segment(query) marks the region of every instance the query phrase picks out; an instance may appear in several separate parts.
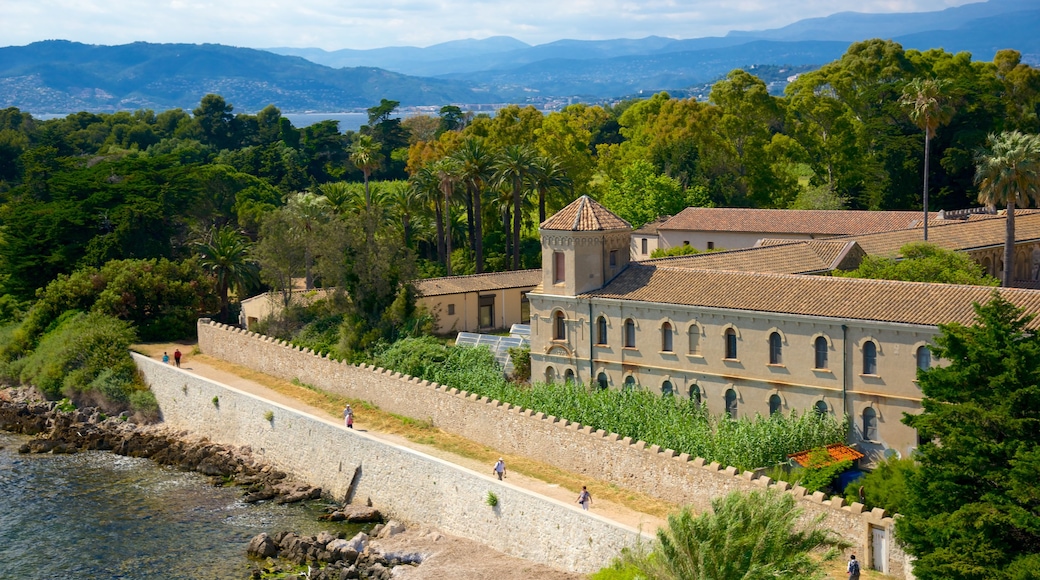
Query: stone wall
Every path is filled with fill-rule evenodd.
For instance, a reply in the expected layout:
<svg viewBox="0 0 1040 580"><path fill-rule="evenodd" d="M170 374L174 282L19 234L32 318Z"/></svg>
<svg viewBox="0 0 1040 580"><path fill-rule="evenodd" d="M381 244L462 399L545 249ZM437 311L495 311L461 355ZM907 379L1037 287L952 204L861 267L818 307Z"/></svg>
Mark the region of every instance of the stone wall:
<svg viewBox="0 0 1040 580"><path fill-rule="evenodd" d="M558 467L679 504L691 504L701 510L709 509L711 499L732 491L773 487L788 491L801 499L807 518L822 516L825 524L853 545L852 549L869 567L873 527L886 530L885 572L897 577L912 578L908 557L892 540L893 519L879 509L866 513L861 504L847 505L841 497L826 498L822 493L806 494L804 489L728 467L662 449L561 419L491 400L382 369L344 364L274 339L204 319L198 325L199 347L207 354L286 380L294 379L343 396L368 401L389 412L431 422L440 429L474 440L503 452L536 458Z"/></svg>
<svg viewBox="0 0 1040 580"><path fill-rule="evenodd" d="M409 449L379 441L359 431L348 430L336 422L313 417L135 353L135 361L158 400L164 423L174 429L183 430L221 444L248 446L261 461L293 474L294 478L322 488L332 498L342 502L349 494L355 503L369 501L393 517L432 526L452 534L475 540L502 552L574 572L594 572L638 538L638 532L579 509ZM489 491L497 495L499 504L493 508L485 503Z"/></svg>

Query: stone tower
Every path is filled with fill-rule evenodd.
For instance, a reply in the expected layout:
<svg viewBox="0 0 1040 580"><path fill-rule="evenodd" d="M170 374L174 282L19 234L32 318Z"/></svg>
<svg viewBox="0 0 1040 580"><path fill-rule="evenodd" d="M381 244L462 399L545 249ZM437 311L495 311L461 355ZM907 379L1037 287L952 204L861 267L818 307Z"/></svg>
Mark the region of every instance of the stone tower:
<svg viewBox="0 0 1040 580"><path fill-rule="evenodd" d="M588 196L582 196L549 218L539 226L542 248L542 293L547 295L574 296L601 288L625 268L629 262L631 225Z"/></svg>

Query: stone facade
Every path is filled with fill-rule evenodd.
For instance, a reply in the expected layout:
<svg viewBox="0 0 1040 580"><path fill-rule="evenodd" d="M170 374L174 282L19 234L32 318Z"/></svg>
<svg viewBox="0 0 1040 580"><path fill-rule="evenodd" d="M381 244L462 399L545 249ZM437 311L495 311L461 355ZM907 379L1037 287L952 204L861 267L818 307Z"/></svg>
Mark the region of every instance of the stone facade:
<svg viewBox="0 0 1040 580"><path fill-rule="evenodd" d="M930 326L756 312L644 302L532 294L531 350L533 378L549 381L571 378L582 383L597 383L607 388L634 386L698 398L715 414L727 413L727 393L739 416L819 409L838 417L849 416L853 425L850 439L873 461L889 448L907 456L917 445L917 432L900 422L904 412L919 412L922 395L916 385L918 350L926 347L939 330ZM863 349L870 342L876 351L876 369L863 369ZM821 366L817 367L817 339L826 345ZM771 359L772 335L779 336L779 356ZM732 333L736 353L726 353L728 332ZM877 430L864 434L864 412ZM560 314L566 327L561 337L556 331ZM606 337L598 336L605 327Z"/></svg>
<svg viewBox="0 0 1040 580"><path fill-rule="evenodd" d="M254 333L202 320L197 328L202 352L267 374L289 380L294 379L343 396L365 400L389 412L432 422L437 428L479 442L506 453L532 457L558 467L679 504L690 504L701 510L709 509L711 499L734 490L748 490L770 487L789 489L789 485L720 465L653 446L562 419L544 415L384 370L345 364ZM879 530L891 539L893 519L880 510L865 513L861 504L846 505L842 497L824 498L822 493L807 495L799 487L790 491L800 498L809 518L823 514L825 524L851 543L856 554L872 553L872 530ZM894 542L888 541L881 558L884 572L900 577L912 578L907 557Z"/></svg>
<svg viewBox="0 0 1040 580"><path fill-rule="evenodd" d="M415 451L383 442L334 422L306 415L135 353L134 359L158 401L165 424L223 444L249 447L264 462L291 473L297 479L322 488L329 497L341 502L349 496L357 503L371 502L394 517L436 527L452 534L478 541L501 552L574 572L591 572L600 568L626 546L634 545L640 533L574 507L527 491ZM498 502L494 509L485 503L489 491L497 495Z"/></svg>

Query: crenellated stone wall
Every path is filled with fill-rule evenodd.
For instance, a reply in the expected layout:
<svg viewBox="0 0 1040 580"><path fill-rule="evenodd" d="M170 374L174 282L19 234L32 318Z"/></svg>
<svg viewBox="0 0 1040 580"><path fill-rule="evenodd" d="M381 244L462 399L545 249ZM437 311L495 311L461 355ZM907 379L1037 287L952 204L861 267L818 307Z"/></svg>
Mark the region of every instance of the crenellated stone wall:
<svg viewBox="0 0 1040 580"><path fill-rule="evenodd" d="M334 422L308 415L135 353L134 360L158 400L164 423L172 429L183 430L221 444L248 447L262 462L293 474L293 478L322 488L325 494L339 502L350 496L356 504L368 501L393 517L435 527L449 533L477 541L502 552L569 571L586 573L598 570L625 547L635 544L640 532L577 508L407 448L390 444ZM499 498L496 507L487 505L487 493L492 492Z"/></svg>
<svg viewBox="0 0 1040 580"><path fill-rule="evenodd" d="M874 531L884 531L883 572L901 578L912 578L910 559L893 540L893 519L882 510L865 511L862 504L847 505L842 497L824 497L823 493L806 494L804 489L728 467L638 441L518 407L379 368L346 364L262 335L202 319L198 324L199 347L204 353L286 380L294 379L343 396L367 401L389 412L432 422L438 428L479 442L506 453L532 457L562 468L679 504L691 504L701 510L709 509L711 499L732 491L772 487L787 491L801 499L807 518L823 516L825 524L851 543L860 560L871 566Z"/></svg>

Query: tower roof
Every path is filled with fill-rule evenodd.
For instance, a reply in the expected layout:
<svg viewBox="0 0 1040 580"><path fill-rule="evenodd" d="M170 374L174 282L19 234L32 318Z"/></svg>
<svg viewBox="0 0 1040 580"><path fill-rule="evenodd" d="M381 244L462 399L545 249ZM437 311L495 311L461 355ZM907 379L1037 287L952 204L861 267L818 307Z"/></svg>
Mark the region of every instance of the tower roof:
<svg viewBox="0 0 1040 580"><path fill-rule="evenodd" d="M584 194L579 198L549 218L540 225L540 229L547 230L580 231L597 231L631 229L631 224L616 215L599 203Z"/></svg>

